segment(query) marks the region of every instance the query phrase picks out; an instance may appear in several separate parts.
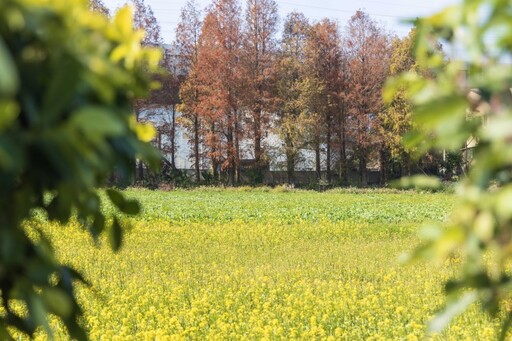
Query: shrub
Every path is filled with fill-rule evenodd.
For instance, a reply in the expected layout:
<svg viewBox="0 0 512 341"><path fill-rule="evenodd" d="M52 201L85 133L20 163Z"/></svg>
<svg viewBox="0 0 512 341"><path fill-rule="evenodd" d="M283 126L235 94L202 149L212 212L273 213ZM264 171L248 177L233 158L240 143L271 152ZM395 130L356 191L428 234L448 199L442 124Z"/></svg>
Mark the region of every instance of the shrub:
<svg viewBox="0 0 512 341"><path fill-rule="evenodd" d="M74 295L74 280L85 280L73 269L59 263L55 258L50 243L34 221L28 221L35 209L45 211L49 219L65 223L74 215L95 239L106 229L112 248L120 247L122 230L118 215L107 217L100 211L101 199L94 188L105 183L115 166L124 177L130 176L136 157L154 165L158 163L158 153L146 142L152 138L152 128L137 124L131 112L131 104L134 98L145 95L150 84L146 71L157 67L160 51L141 48L140 41L144 33L133 30L130 8L123 8L110 22L102 15L91 13L86 0L53 0L49 1L1 0L0 5L0 292L0 339L9 339L9 326L31 335L41 325L51 334L46 316L49 312L62 321L73 339L86 339L86 333L77 321L82 313ZM122 194L114 190L107 190L108 197L123 214L136 214L139 210L139 203L124 198ZM29 236L22 224L28 225L36 234ZM13 309L14 300L26 309Z"/></svg>

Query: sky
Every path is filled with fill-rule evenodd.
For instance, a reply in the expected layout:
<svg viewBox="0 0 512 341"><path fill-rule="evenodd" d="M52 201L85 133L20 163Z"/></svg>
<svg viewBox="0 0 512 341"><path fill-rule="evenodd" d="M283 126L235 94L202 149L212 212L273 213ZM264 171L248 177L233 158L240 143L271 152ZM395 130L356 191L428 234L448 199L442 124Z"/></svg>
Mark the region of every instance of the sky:
<svg viewBox="0 0 512 341"><path fill-rule="evenodd" d="M424 16L434 13L451 4L461 2L456 0L333 0L276 0L280 10L281 24L287 14L295 10L302 12L307 17L313 21L326 18L337 20L342 28L352 15L359 9L365 10L374 19L388 30L404 37L409 31L411 26L402 22L406 19ZM151 7L161 27L161 32L165 43L173 42L175 28L179 20L180 12L187 0L145 0L145 3ZM127 2L126 0L103 0L106 5L113 11ZM209 0L195 0L202 9L206 7L213 1ZM244 4L244 0L239 1Z"/></svg>

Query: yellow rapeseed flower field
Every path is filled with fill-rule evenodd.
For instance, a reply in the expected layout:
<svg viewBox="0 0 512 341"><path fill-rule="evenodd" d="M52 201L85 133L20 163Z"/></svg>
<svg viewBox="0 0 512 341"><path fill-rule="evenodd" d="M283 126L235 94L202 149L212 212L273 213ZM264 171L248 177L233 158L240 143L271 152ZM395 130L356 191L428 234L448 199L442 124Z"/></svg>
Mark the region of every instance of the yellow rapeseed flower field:
<svg viewBox="0 0 512 341"><path fill-rule="evenodd" d="M426 323L441 306L444 299L441 284L454 270L455 259L436 268L423 264L401 265L398 261L400 254L413 248L420 242L415 229L424 221L445 219L456 200L450 194L365 192L359 193L331 192L301 192L279 193L271 191L202 190L165 192L130 190L128 196L140 198L144 211L142 215L131 220L132 229L127 235L122 250L114 255L102 240L97 247L77 223L62 227L39 220L45 230L54 243L59 258L79 269L92 284L92 288L79 287L78 296L86 312L82 322L89 331L92 340L300 340L417 340L426 338ZM430 336L434 339L463 340L485 340L495 338L496 322L479 313L479 307L475 306L442 334ZM56 340L68 339L62 327L54 322ZM37 339L44 340L48 337L41 333Z"/></svg>

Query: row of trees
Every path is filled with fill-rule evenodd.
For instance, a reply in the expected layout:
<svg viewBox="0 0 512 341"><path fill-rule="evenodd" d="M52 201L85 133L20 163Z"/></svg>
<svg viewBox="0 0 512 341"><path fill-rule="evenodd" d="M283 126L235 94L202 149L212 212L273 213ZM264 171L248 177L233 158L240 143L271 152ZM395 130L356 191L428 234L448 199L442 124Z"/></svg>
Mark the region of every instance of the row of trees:
<svg viewBox="0 0 512 341"><path fill-rule="evenodd" d="M176 145L176 129L179 124L186 132L191 148L196 181L201 180L201 170L208 164L214 179L222 179L231 184L240 181L241 161L244 157L253 159L252 168L257 176L267 166L272 150L284 156L289 181L293 182L295 169L301 160L302 150L314 151L314 167L319 178L323 176L329 182L347 183L349 170L358 169L360 185L366 184L366 171L370 163L380 165L383 181L390 175L398 176L411 171L410 155L402 147L401 138L410 125L409 110L405 96L398 95L386 106L382 100L382 90L387 76L416 68L411 46L414 32L402 39L392 35L362 11L357 11L343 28L335 21L327 19L311 23L301 12L290 13L284 20L283 31L278 39L279 22L278 7L274 0L247 0L244 12L238 0L214 0L203 14L194 0L190 0L182 10L175 41L167 51L163 64L170 76L159 79L163 85L150 99L137 104L137 111L145 113L144 119L154 119L165 138L158 141L160 147L170 154L170 162L174 168ZM133 0L136 18L135 24L147 31L145 45L161 45L160 29L150 8L140 0ZM268 136L275 137L272 143L266 143Z"/></svg>

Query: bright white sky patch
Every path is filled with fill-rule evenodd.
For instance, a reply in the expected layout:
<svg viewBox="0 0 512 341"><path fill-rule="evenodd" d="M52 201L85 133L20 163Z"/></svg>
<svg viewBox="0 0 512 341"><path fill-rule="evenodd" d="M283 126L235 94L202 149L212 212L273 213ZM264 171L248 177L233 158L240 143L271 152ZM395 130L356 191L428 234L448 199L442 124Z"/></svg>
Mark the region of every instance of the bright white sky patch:
<svg viewBox="0 0 512 341"><path fill-rule="evenodd" d="M304 13L312 21L319 20L325 17L338 20L341 28L358 9L363 9L388 30L402 36L407 34L411 26L402 22L406 19L424 16L432 14L448 5L461 2L454 0L354 0L349 1L345 0L276 0L279 7L281 22L286 15L294 10ZM145 0L146 4L151 6L162 29L162 35L165 42L169 43L174 40L174 31L179 19L180 12L187 0ZM112 10L123 5L126 0L104 0L105 4ZM195 0L202 9L212 2L209 0ZM242 0L240 4L244 5L246 1Z"/></svg>

